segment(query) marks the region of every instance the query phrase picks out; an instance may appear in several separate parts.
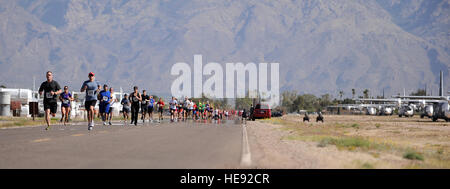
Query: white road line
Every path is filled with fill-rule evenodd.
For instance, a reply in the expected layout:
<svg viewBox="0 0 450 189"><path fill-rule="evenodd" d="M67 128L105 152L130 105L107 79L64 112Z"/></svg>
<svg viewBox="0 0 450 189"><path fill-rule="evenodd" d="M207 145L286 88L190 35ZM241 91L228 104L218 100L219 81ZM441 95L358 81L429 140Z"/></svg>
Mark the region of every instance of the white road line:
<svg viewBox="0 0 450 189"><path fill-rule="evenodd" d="M247 133L246 126L247 125L242 125L243 130L242 133L242 145L241 162L241 166L246 167L250 167L252 163L251 158L251 154L249 146Z"/></svg>
<svg viewBox="0 0 450 189"><path fill-rule="evenodd" d="M31 141L34 142L42 142L49 141L52 139L48 138L41 138L43 139L38 139Z"/></svg>

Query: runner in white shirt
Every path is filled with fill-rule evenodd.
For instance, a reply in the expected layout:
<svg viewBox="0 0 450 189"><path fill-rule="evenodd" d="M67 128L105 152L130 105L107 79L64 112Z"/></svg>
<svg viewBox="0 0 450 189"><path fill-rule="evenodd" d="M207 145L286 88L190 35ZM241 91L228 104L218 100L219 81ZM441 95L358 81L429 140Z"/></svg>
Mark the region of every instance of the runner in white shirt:
<svg viewBox="0 0 450 189"><path fill-rule="evenodd" d="M176 97L172 97L172 99L169 103L170 109L171 119L172 123L174 121L174 117L177 109L177 105L178 103L176 99L174 98Z"/></svg>
<svg viewBox="0 0 450 189"><path fill-rule="evenodd" d="M108 113L108 117L109 125L112 125L111 121L113 116L113 111L115 107L114 106L115 102L117 102L118 101L116 97L115 96L114 90L111 86L110 90L112 102L110 104L110 108Z"/></svg>
<svg viewBox="0 0 450 189"><path fill-rule="evenodd" d="M183 114L182 116L184 121L185 118L186 120L189 112L187 111L189 111L188 107L190 103L189 99L186 97L185 98L183 104L182 102L183 107L182 107L184 111L183 110Z"/></svg>
<svg viewBox="0 0 450 189"><path fill-rule="evenodd" d="M188 111L188 116L191 116L192 119L194 117L193 112L194 106L194 102L192 100L191 98L188 106L189 112Z"/></svg>

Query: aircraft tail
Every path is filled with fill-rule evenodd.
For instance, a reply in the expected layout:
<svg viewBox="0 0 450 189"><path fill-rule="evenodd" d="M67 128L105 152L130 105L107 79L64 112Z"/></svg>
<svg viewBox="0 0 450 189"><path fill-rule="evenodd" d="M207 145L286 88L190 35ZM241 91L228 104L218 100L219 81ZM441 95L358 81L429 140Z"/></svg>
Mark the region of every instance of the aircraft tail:
<svg viewBox="0 0 450 189"><path fill-rule="evenodd" d="M444 72L440 71L440 79L439 92L439 96L444 96L444 95L443 92L444 94L443 83L443 73Z"/></svg>

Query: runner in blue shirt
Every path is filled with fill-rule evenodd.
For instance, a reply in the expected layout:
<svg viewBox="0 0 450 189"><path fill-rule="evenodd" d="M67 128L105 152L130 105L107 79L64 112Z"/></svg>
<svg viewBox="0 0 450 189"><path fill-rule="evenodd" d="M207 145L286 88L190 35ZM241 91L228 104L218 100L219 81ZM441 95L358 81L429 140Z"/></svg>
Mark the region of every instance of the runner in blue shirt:
<svg viewBox="0 0 450 189"><path fill-rule="evenodd" d="M75 100L74 99L68 89L68 86L64 86L64 92L60 94L59 98L61 102L61 110L62 116L61 120L65 119L64 120L64 124L65 126L68 121L68 118L71 107L71 101Z"/></svg>
<svg viewBox="0 0 450 189"><path fill-rule="evenodd" d="M149 116L151 124L153 121L153 113L155 101L152 95L151 95L149 100L148 103L149 103L148 106L148 110L147 108Z"/></svg>
<svg viewBox="0 0 450 189"><path fill-rule="evenodd" d="M103 88L104 88L99 94L99 98L100 102L99 107L99 111L101 115L103 123L103 125L106 125L107 115L109 112L110 104L112 100L110 91L108 90L108 86L105 84Z"/></svg>
<svg viewBox="0 0 450 189"><path fill-rule="evenodd" d="M92 130L94 123L93 119L94 117L94 108L96 104L97 100L97 95L100 90L100 84L96 81L95 80L95 74L91 71L88 76L90 80L85 81L82 85L80 92L86 92L85 103L85 107L88 114L88 130Z"/></svg>

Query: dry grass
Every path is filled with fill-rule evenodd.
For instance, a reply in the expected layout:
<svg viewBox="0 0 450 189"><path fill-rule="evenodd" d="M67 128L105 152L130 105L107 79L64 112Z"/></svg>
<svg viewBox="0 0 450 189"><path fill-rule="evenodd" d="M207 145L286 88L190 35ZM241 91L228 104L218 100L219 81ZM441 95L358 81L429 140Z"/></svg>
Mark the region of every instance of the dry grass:
<svg viewBox="0 0 450 189"><path fill-rule="evenodd" d="M42 117L36 117L34 121L33 122L33 118L23 117L2 117L4 116L0 117L0 128L15 127L19 126L20 127L32 126L41 125L45 125L45 119ZM56 118L51 118L51 124L59 124L60 122L59 123L60 118L58 118L54 117ZM76 122L83 121L83 119L81 118L71 119L72 122ZM96 118L97 121L101 120L97 118Z"/></svg>
<svg viewBox="0 0 450 189"><path fill-rule="evenodd" d="M308 122L302 123L302 116L289 115L279 118L274 118L270 120L261 120L261 122L273 124L282 125L281 130L289 132L289 135L284 137L283 140L299 140L303 141L316 142L319 149L331 145L336 146L339 150L356 151L368 153L377 158L384 154L395 155L411 162L401 168L450 168L450 128L446 122L433 122L429 119L421 119L417 117L409 118L399 118L396 116L362 116L340 115L333 115L325 116L325 123ZM359 167L364 168L374 168L375 166L366 162L362 162Z"/></svg>

